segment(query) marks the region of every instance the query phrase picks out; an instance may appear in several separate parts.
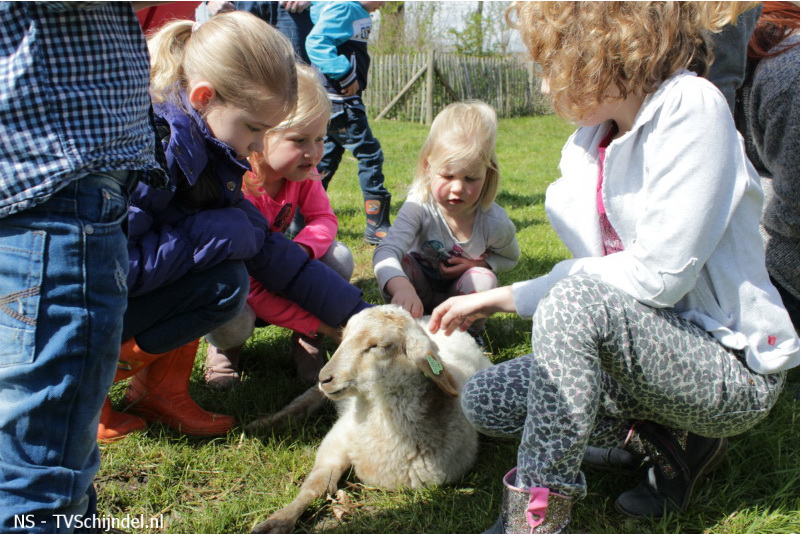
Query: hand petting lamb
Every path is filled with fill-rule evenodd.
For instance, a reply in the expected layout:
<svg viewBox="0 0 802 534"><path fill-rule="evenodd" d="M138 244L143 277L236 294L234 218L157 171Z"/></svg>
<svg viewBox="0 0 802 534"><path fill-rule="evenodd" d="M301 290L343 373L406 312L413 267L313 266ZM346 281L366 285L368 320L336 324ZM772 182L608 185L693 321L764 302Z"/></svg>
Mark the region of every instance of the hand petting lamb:
<svg viewBox="0 0 802 534"><path fill-rule="evenodd" d="M457 482L473 466L477 449L477 433L464 417L459 403L459 392L468 378L478 371L491 365L471 336L464 332L430 334L426 326L429 317L417 320L395 304L366 309L351 318L344 331L342 344L319 374L321 391L337 403L339 418L320 444L313 469L301 487L299 495L288 505L254 528L253 533L288 534L301 515L314 500L326 493L335 493L338 480L351 466L363 484L389 489L414 488Z"/></svg>

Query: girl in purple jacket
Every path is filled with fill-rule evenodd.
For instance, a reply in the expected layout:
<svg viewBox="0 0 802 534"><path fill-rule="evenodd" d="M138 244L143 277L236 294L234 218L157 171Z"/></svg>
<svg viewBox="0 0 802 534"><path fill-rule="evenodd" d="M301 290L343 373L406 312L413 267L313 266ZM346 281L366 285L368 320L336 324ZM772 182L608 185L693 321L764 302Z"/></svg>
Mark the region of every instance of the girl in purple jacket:
<svg viewBox="0 0 802 534"><path fill-rule="evenodd" d="M124 398L128 413L113 412L108 399L101 415L98 438L111 441L144 426L146 420L159 421L190 435L222 435L234 426L234 418L205 411L189 397L188 386L199 338L238 315L248 295L249 275L273 292L288 297L330 325L342 326L351 315L366 307L359 290L283 236L270 231L266 218L241 195L242 175L249 169L246 158L251 152L263 150L264 133L284 120L296 106L297 84L293 51L287 40L267 24L249 13L231 12L216 16L202 24L179 20L166 25L148 41L152 58L151 86L156 122L173 188L169 191L155 189L141 183L133 193L129 217L129 296L116 381L133 376Z"/></svg>

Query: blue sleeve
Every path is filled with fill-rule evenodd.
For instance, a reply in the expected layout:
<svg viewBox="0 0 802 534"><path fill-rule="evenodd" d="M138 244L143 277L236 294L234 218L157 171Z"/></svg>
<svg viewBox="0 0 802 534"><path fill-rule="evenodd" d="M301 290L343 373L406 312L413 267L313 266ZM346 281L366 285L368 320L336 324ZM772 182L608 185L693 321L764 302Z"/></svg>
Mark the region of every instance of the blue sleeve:
<svg viewBox="0 0 802 534"><path fill-rule="evenodd" d="M343 326L352 315L369 306L361 298L362 292L355 286L344 280L341 276L321 262L310 259L300 246L287 238L282 233L272 232L266 236L263 248L252 258L246 262L250 275L262 285L267 291L284 297L294 302L328 325L335 327Z"/></svg>
<svg viewBox="0 0 802 534"><path fill-rule="evenodd" d="M141 185L134 197L135 202L129 210L129 265L128 286L130 295L135 296L148 293L179 279L190 271L204 271L224 261L249 259L262 247L267 229L267 222L254 206L243 199L238 205L223 208L204 210L188 215L181 214L155 191Z"/></svg>
<svg viewBox="0 0 802 534"><path fill-rule="evenodd" d="M129 237L128 242L129 264L128 282L129 296L136 296L148 293L180 278L192 268L192 251L187 236L179 230L168 225L154 226L152 216L140 207L132 206L129 210Z"/></svg>
<svg viewBox="0 0 802 534"><path fill-rule="evenodd" d="M359 18L357 8L362 9L356 2L320 2L312 5L310 14L314 25L306 39L306 50L311 63L327 76L338 81L346 78L355 77L355 67L347 57L338 53L337 47L353 37L353 22L355 18Z"/></svg>

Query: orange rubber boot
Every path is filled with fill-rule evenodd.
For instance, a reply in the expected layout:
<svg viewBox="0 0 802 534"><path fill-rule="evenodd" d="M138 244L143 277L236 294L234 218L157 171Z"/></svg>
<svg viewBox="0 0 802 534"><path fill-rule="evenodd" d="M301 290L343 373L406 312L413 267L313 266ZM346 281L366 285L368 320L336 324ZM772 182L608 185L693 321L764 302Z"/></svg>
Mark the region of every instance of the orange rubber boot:
<svg viewBox="0 0 802 534"><path fill-rule="evenodd" d="M98 427L97 438L99 442L106 443L118 440L130 433L146 427L146 422L141 418L130 414L114 411L107 396L102 408ZM159 356L145 352L138 347L133 337L124 342L121 347L117 370L113 382L118 382L134 375L139 370L156 360Z"/></svg>
<svg viewBox="0 0 802 534"><path fill-rule="evenodd" d="M147 420L159 421L172 427L185 434L196 436L211 436L224 434L233 428L235 421L233 417L206 411L196 404L189 394L189 381L199 341L197 340L161 355L154 363L143 368L133 377L126 393L126 402L130 404L129 410Z"/></svg>
<svg viewBox="0 0 802 534"><path fill-rule="evenodd" d="M132 432L140 430L146 427L146 423L142 418L122 412L117 412L112 409L110 400L107 396L105 400L101 411L97 434L97 441L104 443L109 443L123 438Z"/></svg>

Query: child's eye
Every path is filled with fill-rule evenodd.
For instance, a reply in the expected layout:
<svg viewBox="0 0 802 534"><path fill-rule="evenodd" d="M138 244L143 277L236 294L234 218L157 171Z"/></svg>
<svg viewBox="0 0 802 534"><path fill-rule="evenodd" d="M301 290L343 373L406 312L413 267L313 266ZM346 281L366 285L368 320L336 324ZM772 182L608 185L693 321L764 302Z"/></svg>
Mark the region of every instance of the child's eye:
<svg viewBox="0 0 802 534"><path fill-rule="evenodd" d="M261 132L264 130L262 128L253 126L254 125L246 125L247 127L250 131L256 133Z"/></svg>
<svg viewBox="0 0 802 534"><path fill-rule="evenodd" d="M465 181L471 183L471 182L475 182L477 179L478 178L467 176L465 177Z"/></svg>

